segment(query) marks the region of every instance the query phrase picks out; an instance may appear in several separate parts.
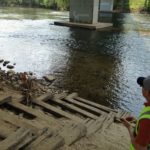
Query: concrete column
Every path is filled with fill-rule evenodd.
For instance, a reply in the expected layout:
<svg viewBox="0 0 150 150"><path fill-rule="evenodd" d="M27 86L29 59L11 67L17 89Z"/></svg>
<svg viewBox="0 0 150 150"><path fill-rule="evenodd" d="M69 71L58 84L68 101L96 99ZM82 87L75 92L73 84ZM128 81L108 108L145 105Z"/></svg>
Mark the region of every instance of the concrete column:
<svg viewBox="0 0 150 150"><path fill-rule="evenodd" d="M104 11L109 12L113 11L114 0L100 0L100 11Z"/></svg>
<svg viewBox="0 0 150 150"><path fill-rule="evenodd" d="M81 23L93 24L98 22L98 18L99 4L99 0L70 0L70 22Z"/></svg>

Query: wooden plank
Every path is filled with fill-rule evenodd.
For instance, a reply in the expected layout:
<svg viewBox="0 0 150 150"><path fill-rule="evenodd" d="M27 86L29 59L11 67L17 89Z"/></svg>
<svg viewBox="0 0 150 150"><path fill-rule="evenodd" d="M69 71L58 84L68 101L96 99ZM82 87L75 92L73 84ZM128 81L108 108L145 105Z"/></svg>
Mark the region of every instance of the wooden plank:
<svg viewBox="0 0 150 150"><path fill-rule="evenodd" d="M79 97L77 93L73 93L69 95L65 98L70 99L74 99L79 100L79 101L84 103L87 104L91 105L92 106L100 109L105 111L109 113L109 112L113 111L114 112L119 112L117 111L102 105L96 103L85 99Z"/></svg>
<svg viewBox="0 0 150 150"><path fill-rule="evenodd" d="M42 106L42 107L54 112L58 114L63 117L73 120L78 122L82 122L82 119L73 115L66 112L62 110L48 104L47 104L44 102L36 100L32 100L32 102L40 106Z"/></svg>
<svg viewBox="0 0 150 150"><path fill-rule="evenodd" d="M62 99L66 97L67 95L67 93L63 93L65 92L59 94L55 94L54 96L54 99Z"/></svg>
<svg viewBox="0 0 150 150"><path fill-rule="evenodd" d="M92 106L86 104L78 101L74 99L70 98L67 98L66 96L65 100L67 100L69 102L78 106L82 106L82 107L94 112L95 112L100 115L101 114L105 114L107 113L103 111Z"/></svg>
<svg viewBox="0 0 150 150"><path fill-rule="evenodd" d="M4 138L8 137L9 135L10 134L16 131L17 129L17 127L7 122L5 122L2 120L0 120L0 136Z"/></svg>
<svg viewBox="0 0 150 150"><path fill-rule="evenodd" d="M56 150L63 146L65 142L64 139L65 138L62 138L59 134L55 133L57 134L54 134L50 137L48 137L41 142L37 145L34 145L36 146L31 148L34 150Z"/></svg>
<svg viewBox="0 0 150 150"><path fill-rule="evenodd" d="M99 133L101 134L104 130L108 128L114 121L115 115L113 112L110 112L107 116L105 120L103 121L102 126L98 132ZM101 118L100 117L100 119L101 119Z"/></svg>
<svg viewBox="0 0 150 150"><path fill-rule="evenodd" d="M69 124L65 125L63 129L60 131L59 130L59 134L65 139L65 144L69 146L71 145L78 140L85 136L86 136L87 130L86 126L80 123L78 124Z"/></svg>
<svg viewBox="0 0 150 150"><path fill-rule="evenodd" d="M87 127L87 134L88 136L96 132L102 128L103 122L107 119L107 115L101 115L98 120L94 120L93 122L92 118L90 122L88 119L85 123L85 124Z"/></svg>
<svg viewBox="0 0 150 150"><path fill-rule="evenodd" d="M33 138L32 133L31 135L31 130L29 129L21 128L19 129L15 132L12 134L6 139L1 142L0 143L0 149L3 150L15 150L13 149L17 150L26 144L28 144L26 143L29 141L30 142ZM25 139L31 139L29 140L28 141ZM22 141L27 141L25 143ZM22 146L19 146L20 145Z"/></svg>
<svg viewBox="0 0 150 150"><path fill-rule="evenodd" d="M52 131L48 129L49 130L45 132L40 135L39 136L39 137L26 147L25 146L24 150L34 150L37 145L39 144L45 139L52 136L53 134L53 132Z"/></svg>
<svg viewBox="0 0 150 150"><path fill-rule="evenodd" d="M10 123L16 126L16 127L20 127L29 128L33 130L35 132L39 131L39 129L43 129L43 128L48 126L47 124L47 126L44 124L42 123L44 122L40 123L38 121L34 120L28 120L24 118L19 118L18 116L11 114L10 114L7 112L0 110L0 119Z"/></svg>
<svg viewBox="0 0 150 150"><path fill-rule="evenodd" d="M13 99L12 98L11 96L0 96L0 105L4 104L5 103L9 102Z"/></svg>
<svg viewBox="0 0 150 150"><path fill-rule="evenodd" d="M38 118L44 121L48 124L50 125L51 124L55 125L53 124L56 122L55 119L54 119L51 117L43 113L43 112L30 107L28 107L20 103L18 103L14 101L10 102L9 105L10 105L21 110L26 112L36 117L37 118Z"/></svg>
<svg viewBox="0 0 150 150"><path fill-rule="evenodd" d="M105 110L104 111L109 113L110 112L116 112L117 114L117 110L114 110L105 106L98 104L88 100L78 97L74 98L80 101L81 102L85 102L83 103L88 104L92 106L101 110Z"/></svg>
<svg viewBox="0 0 150 150"><path fill-rule="evenodd" d="M50 93L46 93L42 95L39 97L35 99L38 101L43 101L53 97L54 96Z"/></svg>
<svg viewBox="0 0 150 150"><path fill-rule="evenodd" d="M99 117L95 115L84 110L73 105L67 103L67 102L57 99L52 99L48 101L53 101L66 107L67 108L77 112L85 116L91 118L96 119Z"/></svg>

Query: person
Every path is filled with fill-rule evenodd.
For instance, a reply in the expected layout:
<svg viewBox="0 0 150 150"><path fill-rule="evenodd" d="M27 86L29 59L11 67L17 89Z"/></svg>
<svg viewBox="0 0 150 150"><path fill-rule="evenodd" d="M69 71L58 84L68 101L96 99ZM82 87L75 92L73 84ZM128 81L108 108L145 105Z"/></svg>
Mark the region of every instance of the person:
<svg viewBox="0 0 150 150"><path fill-rule="evenodd" d="M137 79L137 83L142 87L142 92L143 96L146 100L145 104L144 102L145 107L142 110L136 122L136 124L133 132L132 128L133 130L131 123L129 122L135 118L128 117L126 118L122 118L122 121L125 126L128 130L130 135L131 141L130 150L150 150L150 76L147 77L140 77Z"/></svg>

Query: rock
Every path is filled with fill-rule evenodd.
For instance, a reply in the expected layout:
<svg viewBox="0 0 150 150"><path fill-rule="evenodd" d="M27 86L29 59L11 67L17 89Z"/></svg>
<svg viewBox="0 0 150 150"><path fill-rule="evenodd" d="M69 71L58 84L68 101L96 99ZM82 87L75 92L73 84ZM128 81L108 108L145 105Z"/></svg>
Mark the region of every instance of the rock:
<svg viewBox="0 0 150 150"><path fill-rule="evenodd" d="M3 66L5 66L11 62L9 61L4 61Z"/></svg>
<svg viewBox="0 0 150 150"><path fill-rule="evenodd" d="M13 69L15 67L12 65L7 65L8 70L9 69Z"/></svg>
<svg viewBox="0 0 150 150"><path fill-rule="evenodd" d="M9 76L13 76L15 73L16 72L12 70L8 70L7 73Z"/></svg>
<svg viewBox="0 0 150 150"><path fill-rule="evenodd" d="M55 80L55 77L51 75L47 75L47 76L42 77L47 81L51 82Z"/></svg>
<svg viewBox="0 0 150 150"><path fill-rule="evenodd" d="M28 74L32 76L34 74L32 72L28 72L30 73Z"/></svg>
<svg viewBox="0 0 150 150"><path fill-rule="evenodd" d="M1 63L5 60L2 59L0 59L0 63Z"/></svg>

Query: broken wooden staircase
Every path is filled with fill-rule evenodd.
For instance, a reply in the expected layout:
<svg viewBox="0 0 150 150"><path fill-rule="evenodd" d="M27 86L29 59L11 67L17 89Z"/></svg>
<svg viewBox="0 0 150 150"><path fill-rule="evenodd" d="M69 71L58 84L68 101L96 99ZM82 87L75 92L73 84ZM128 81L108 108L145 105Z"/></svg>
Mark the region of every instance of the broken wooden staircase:
<svg viewBox="0 0 150 150"><path fill-rule="evenodd" d="M120 110L118 111L109 108L95 103L79 97L77 93L73 93L67 96L65 93L53 96L49 93L47 93L33 100L32 101L32 106L26 106L22 98L14 99L10 96L4 97L0 99L0 150L54 150L59 149L64 146L70 147L77 141L84 137L98 132L101 133L113 123L114 123L115 119L129 115L128 113Z"/></svg>

